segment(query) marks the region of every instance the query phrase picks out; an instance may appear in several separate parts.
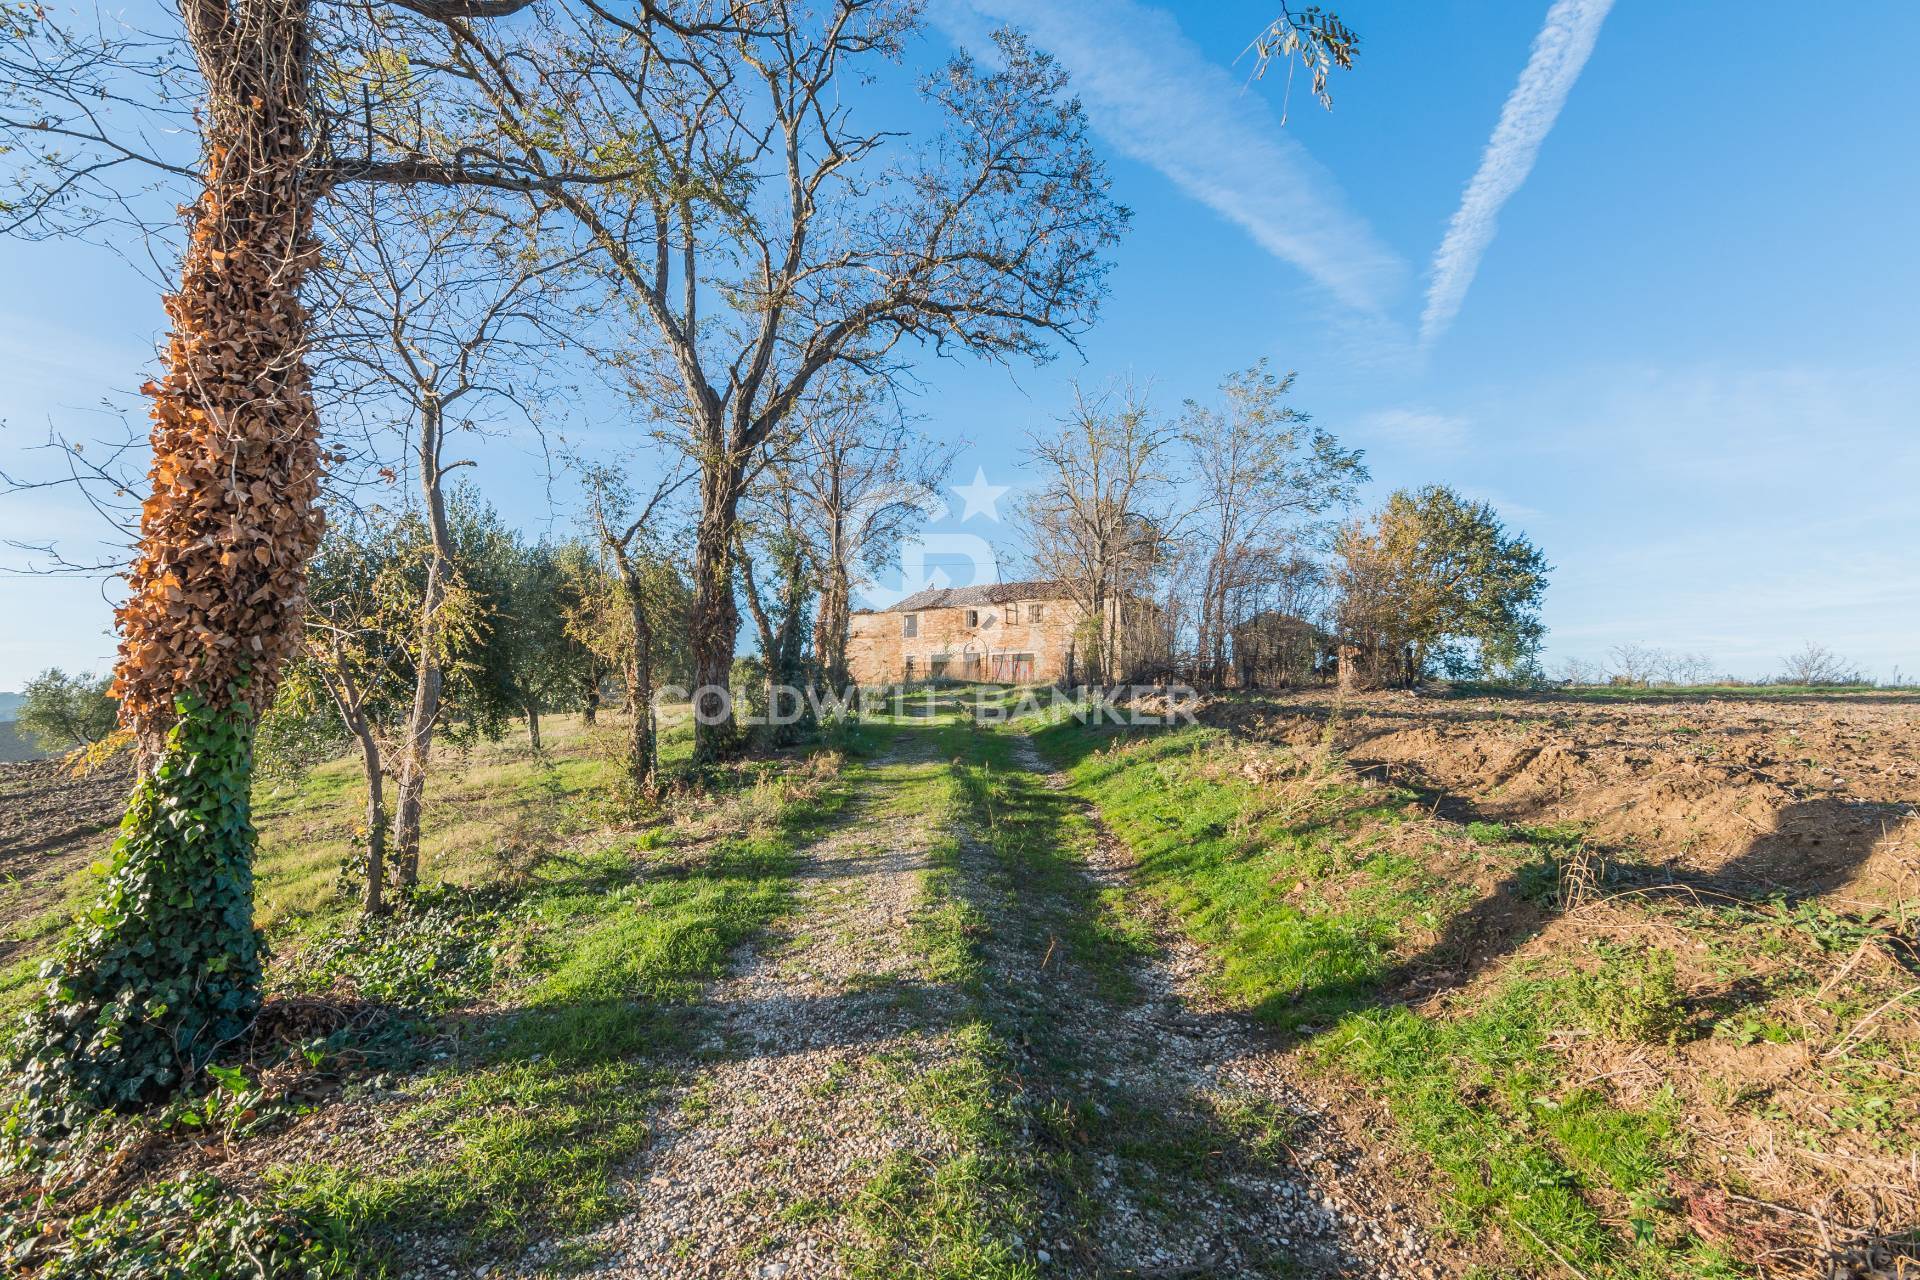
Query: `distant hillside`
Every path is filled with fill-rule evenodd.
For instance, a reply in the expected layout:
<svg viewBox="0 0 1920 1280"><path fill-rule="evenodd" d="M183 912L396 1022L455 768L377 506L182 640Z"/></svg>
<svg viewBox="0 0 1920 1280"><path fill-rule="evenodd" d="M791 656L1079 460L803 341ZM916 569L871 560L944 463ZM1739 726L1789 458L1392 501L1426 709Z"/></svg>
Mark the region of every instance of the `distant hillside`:
<svg viewBox="0 0 1920 1280"><path fill-rule="evenodd" d="M36 745L17 732L13 722L15 714L24 701L24 696L18 693L0 692L0 762L36 759L43 755Z"/></svg>
<svg viewBox="0 0 1920 1280"><path fill-rule="evenodd" d="M12 719L0 719L0 762L22 761L40 758L44 754L36 745L19 734Z"/></svg>

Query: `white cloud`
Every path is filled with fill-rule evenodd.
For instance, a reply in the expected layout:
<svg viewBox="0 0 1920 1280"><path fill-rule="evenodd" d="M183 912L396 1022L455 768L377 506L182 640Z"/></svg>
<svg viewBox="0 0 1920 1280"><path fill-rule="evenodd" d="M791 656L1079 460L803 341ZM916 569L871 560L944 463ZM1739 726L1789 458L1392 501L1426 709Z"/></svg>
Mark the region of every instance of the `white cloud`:
<svg viewBox="0 0 1920 1280"><path fill-rule="evenodd" d="M1546 138L1589 57L1613 0L1556 0L1534 42L1528 63L1502 109L1501 116L1435 257L1421 328L1421 342L1430 343L1457 315L1482 258L1495 233L1500 209L1525 181Z"/></svg>
<svg viewBox="0 0 1920 1280"><path fill-rule="evenodd" d="M1503 440L1515 447L1508 487L1531 481L1523 492L1555 515L1544 549L1557 566L1546 603L1553 652L1595 658L1622 640L1708 653L1722 669L1753 676L1776 672L1782 656L1815 639L1872 672L1920 671L1920 580L1912 571L1912 548L1920 539L1913 488L1920 466L1920 371L1900 364L1844 366L1599 367L1551 379L1530 390L1509 387L1475 414L1497 457Z"/></svg>
<svg viewBox="0 0 1920 1280"><path fill-rule="evenodd" d="M933 6L933 18L951 38L981 52L986 24L1016 25L1065 66L1095 128L1115 150L1159 170L1185 192L1238 225L1271 254L1296 266L1348 306L1365 311L1381 311L1403 283L1405 265L1348 206L1332 176L1288 135L1261 99L1248 93L1230 72L1208 60L1165 12L1127 0L946 0Z"/></svg>
<svg viewBox="0 0 1920 1280"><path fill-rule="evenodd" d="M1453 451L1463 446L1468 438L1468 425L1465 419L1424 409L1402 407L1382 410L1361 417L1356 423L1354 437L1364 443L1380 441L1433 452Z"/></svg>
<svg viewBox="0 0 1920 1280"><path fill-rule="evenodd" d="M1458 495L1468 500L1489 504L1502 520L1510 526L1519 525L1535 525L1548 519L1548 513L1540 507L1510 498L1495 490L1468 484L1455 484L1451 486ZM1523 527L1518 532L1527 532Z"/></svg>

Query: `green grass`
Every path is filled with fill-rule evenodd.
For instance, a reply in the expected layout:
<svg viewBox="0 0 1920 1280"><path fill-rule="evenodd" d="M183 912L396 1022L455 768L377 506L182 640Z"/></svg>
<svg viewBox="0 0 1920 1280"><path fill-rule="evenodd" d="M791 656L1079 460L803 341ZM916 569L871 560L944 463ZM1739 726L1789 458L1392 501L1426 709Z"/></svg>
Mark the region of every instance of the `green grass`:
<svg viewBox="0 0 1920 1280"><path fill-rule="evenodd" d="M1331 782L1311 795L1307 809L1249 827L1246 816L1266 808L1254 790L1206 777L1198 767L1224 740L1216 730L1191 728L1161 733L1113 752L1098 749L1125 739L1067 721L1039 731L1034 740L1052 761L1071 766L1076 791L1095 802L1102 817L1138 858L1134 881L1164 903L1192 936L1210 946L1218 960L1217 984L1224 995L1284 1029L1324 1023L1369 1002L1388 969L1401 921L1447 908L1450 890L1405 859L1371 858L1354 837L1364 829L1401 821L1407 793ZM1315 886L1323 879L1363 868L1366 882L1354 901L1335 906L1315 899Z"/></svg>
<svg viewBox="0 0 1920 1280"><path fill-rule="evenodd" d="M1303 1038L1307 1060L1361 1084L1387 1103L1400 1138L1434 1165L1453 1228L1472 1238L1494 1231L1543 1266L1594 1276L1734 1275L1723 1258L1691 1238L1666 1205L1667 1174L1685 1154L1675 1117L1661 1106L1638 1110L1611 1105L1591 1090L1560 1079L1547 1040L1556 1027L1575 1025L1583 988L1575 978L1542 979L1511 972L1487 998L1444 1016L1425 1016L1388 1000L1396 953L1410 923L1434 931L1475 900L1471 889L1437 878L1417 858L1392 855L1384 837L1408 818L1410 795L1299 762L1296 778L1257 785L1207 765L1231 745L1218 731L1192 728L1133 737L1065 722L1039 730L1034 739L1137 857L1132 881L1214 956L1214 980L1223 996L1276 1028ZM1526 858L1536 844L1559 845L1578 833L1477 824L1466 836L1490 857ZM1638 1026L1668 1008L1657 972L1607 1009Z"/></svg>
<svg viewBox="0 0 1920 1280"><path fill-rule="evenodd" d="M1023 1158L1023 1125L1006 1046L983 1012L989 976L981 950L991 924L965 891L962 828L968 806L961 779L971 736L949 690L939 690L934 698L873 729L891 743L923 742L934 757L927 762L895 767L879 780L889 788L884 812L925 815L928 863L906 938L924 981L949 987L963 996L963 1010L945 1040L950 1056L910 1085L902 1104L924 1118L949 1143L945 1151L928 1156L897 1152L849 1199L847 1210L855 1235L843 1258L852 1276L875 1280L907 1274L941 1280L1024 1280L1037 1274L1034 1264L1015 1249L1011 1240L1033 1229L1033 1199Z"/></svg>
<svg viewBox="0 0 1920 1280"><path fill-rule="evenodd" d="M460 1259L478 1258L542 1235L575 1233L610 1216L622 1201L611 1175L646 1145L650 1115L673 1076L663 1060L694 1028L690 1005L705 983L720 974L732 950L788 908L797 852L843 806L847 788L839 783L784 805L763 830L733 836L678 862L671 846L643 855L621 846L545 870L521 902L519 942L526 956L519 985L497 997L506 1007L481 1019L457 1019L447 1024L458 1050L414 1086L423 1099L391 1121L401 1150L418 1134L433 1144L434 1157L390 1169L311 1165L282 1168L274 1175L283 1198L386 1264L398 1265L393 1243L399 1232L428 1229L446 1236Z"/></svg>
<svg viewBox="0 0 1920 1280"><path fill-rule="evenodd" d="M1116 1178L1137 1210L1173 1226L1189 1219L1195 1195L1212 1197L1226 1232L1249 1214L1231 1174L1250 1168L1266 1172L1285 1159L1295 1117L1257 1097L1192 1095L1110 1077L1115 1064L1059 1016L1063 1003L1090 1010L1097 1026L1141 998L1134 967L1151 940L1142 919L1087 876L1086 860L1096 834L1076 798L1052 788L1017 760L1017 729L955 728L944 720L929 730L949 764L924 803L958 837L936 841L912 938L927 968L967 996L946 1063L915 1084L906 1101L953 1142L952 1154L933 1160L896 1157L869 1184L852 1205L862 1241L851 1268L856 1275L1023 1276L1101 1265L1113 1243L1102 1235ZM1246 1261L1261 1274L1293 1274L1294 1261L1283 1254L1262 1257L1258 1241L1241 1239Z"/></svg>
<svg viewBox="0 0 1920 1280"><path fill-rule="evenodd" d="M625 1203L613 1176L647 1144L650 1120L699 1021L694 1002L740 944L789 908L800 849L836 817L850 790L832 767L799 754L710 771L703 798L639 834L570 849L600 825L596 805L610 769L597 742L573 724L549 722L547 750L536 754L516 740L443 755L428 814L423 878L434 884L412 911L366 923L334 888L335 863L350 844L364 793L351 762L334 762L260 794L260 915L277 947L267 980L275 990L328 992L341 980L393 1009L383 1021L306 1046L310 1064L343 1082L345 1101L377 1100L371 1112L348 1111L348 1123L380 1126L373 1156L267 1166L263 1206L310 1229L363 1275L395 1274L416 1262L421 1242L457 1261L508 1256L534 1237L564 1236L605 1219ZM240 1203L215 1185L216 1201Z"/></svg>
<svg viewBox="0 0 1920 1280"><path fill-rule="evenodd" d="M545 751L534 753L516 731L497 742L441 748L429 787L422 839L422 881L481 886L518 878L556 840L597 826L594 804L609 789L611 771L601 739L620 730L611 720L592 731L575 716L552 716L545 720ZM320 764L296 778L261 778L254 788L256 921L276 948L286 953L344 926L354 907L336 891L339 868L359 847L366 795L357 760L341 759ZM112 833L104 833L96 862L76 869L63 884L60 903L8 926L25 943L0 972L0 1018L11 1020L38 992L38 969L73 919L101 890ZM671 764L691 752L691 726L676 719L663 734L662 755Z"/></svg>
<svg viewBox="0 0 1920 1280"><path fill-rule="evenodd" d="M850 1218L859 1235L846 1259L850 1273L865 1280L887 1280L904 1274L936 1280L1026 1280L1039 1274L1035 1262L1014 1247L1013 1240L1032 1233L1036 1219L1025 1157L1028 1141L1005 1045L985 1019L973 1019L953 1030L950 1043L954 1055L913 1084L907 1099L951 1145L950 1152L928 1158L896 1153L851 1199Z"/></svg>
<svg viewBox="0 0 1920 1280"><path fill-rule="evenodd" d="M519 733L466 747L440 746L429 782L422 828L421 873L423 883L485 884L522 874L527 859L560 837L589 830L597 823L596 802L610 791L613 774L605 740L622 732L612 721L589 728L573 715L545 719L542 752L534 752ZM256 920L264 929L295 934L328 921L346 907L334 889L340 865L360 847L366 791L357 762L344 758L320 765L295 780L261 780L253 797L260 844L256 860ZM690 729L679 725L666 732L662 755L690 746Z"/></svg>

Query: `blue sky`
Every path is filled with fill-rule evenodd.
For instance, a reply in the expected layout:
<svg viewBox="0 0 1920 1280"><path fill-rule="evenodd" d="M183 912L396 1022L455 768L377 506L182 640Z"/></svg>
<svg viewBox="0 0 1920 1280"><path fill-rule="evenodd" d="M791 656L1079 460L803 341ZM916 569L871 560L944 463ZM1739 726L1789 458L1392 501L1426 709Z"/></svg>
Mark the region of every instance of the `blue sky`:
<svg viewBox="0 0 1920 1280"><path fill-rule="evenodd" d="M1491 501L1557 565L1546 603L1549 663L1631 641L1707 653L1723 669L1760 676L1807 640L1819 640L1880 676L1920 670L1920 501L1920 260L1912 230L1920 183L1910 140L1920 98L1903 59L1920 40L1920 5L1850 6L1845 59L1806 57L1804 6L1571 0L1550 8L1592 56L1570 68L1564 40L1532 59L1549 4L1337 5L1363 38L1359 69L1337 77L1331 114L1279 74L1250 84L1243 49L1272 12L1259 1L1152 5L1129 0L942 0L918 61L1015 14L1075 72L1134 226L1119 250L1102 322L1081 348L1038 370L940 362L924 369L926 427L973 440L954 476L1019 486L1018 443L1065 407L1069 380L1146 379L1169 410L1262 356L1299 373L1295 402L1369 458L1372 503L1397 486L1440 481ZM0 470L22 466L21 450L140 382L163 323L153 290L111 255L82 245L0 245ZM100 583L0 578L0 689L50 664L101 667L112 652ZM1479 195L1505 195L1494 228L1475 222L1485 248L1449 322L1425 326L1435 259L1518 84L1519 100ZM477 479L516 520L543 530L557 522L523 436L488 445ZM98 537L95 519L68 494L0 498L0 537ZM956 503L934 532L1006 542L1007 529ZM1515 163L1535 141L1538 156L1514 190Z"/></svg>

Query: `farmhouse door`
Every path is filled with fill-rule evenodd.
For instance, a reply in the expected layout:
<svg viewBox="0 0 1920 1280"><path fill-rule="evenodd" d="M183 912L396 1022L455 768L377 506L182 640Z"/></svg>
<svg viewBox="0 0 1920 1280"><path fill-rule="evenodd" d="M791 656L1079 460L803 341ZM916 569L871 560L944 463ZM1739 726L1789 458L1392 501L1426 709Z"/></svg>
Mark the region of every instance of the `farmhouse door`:
<svg viewBox="0 0 1920 1280"><path fill-rule="evenodd" d="M993 656L993 682L1023 684L1032 682L1035 662L1034 654L1029 653L997 654Z"/></svg>

